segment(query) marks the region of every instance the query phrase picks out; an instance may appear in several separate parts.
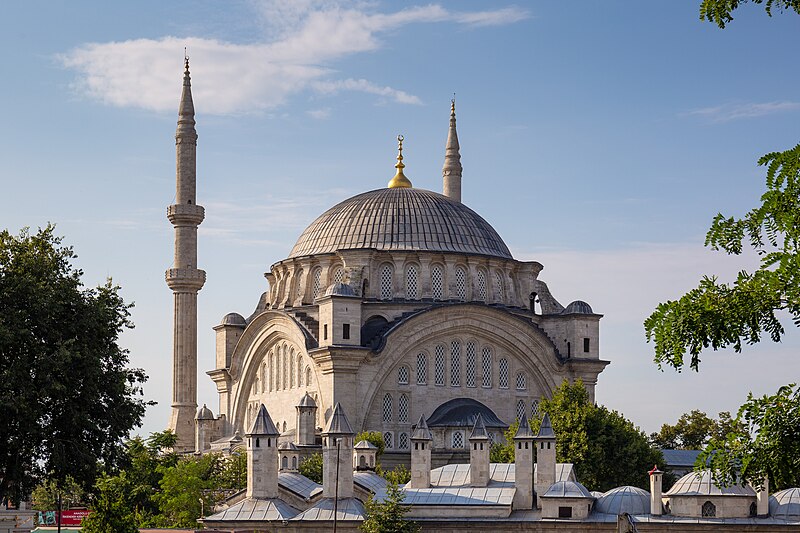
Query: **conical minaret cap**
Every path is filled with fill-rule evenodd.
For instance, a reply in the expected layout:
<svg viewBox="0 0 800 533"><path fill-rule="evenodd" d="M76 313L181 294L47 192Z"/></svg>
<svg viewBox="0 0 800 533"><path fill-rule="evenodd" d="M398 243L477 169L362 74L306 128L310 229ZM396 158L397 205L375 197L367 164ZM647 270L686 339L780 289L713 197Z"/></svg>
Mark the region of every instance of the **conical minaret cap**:
<svg viewBox="0 0 800 533"><path fill-rule="evenodd" d="M336 402L333 412L329 420L323 433L326 434L349 435L353 435L354 432L339 402Z"/></svg>
<svg viewBox="0 0 800 533"><path fill-rule="evenodd" d="M489 439L488 435L482 415L479 413L477 417L471 434L468 440L487 440Z"/></svg>
<svg viewBox="0 0 800 533"><path fill-rule="evenodd" d="M425 420L424 416L420 416L420 418L411 436L411 440L422 440L433 441L432 436Z"/></svg>
<svg viewBox="0 0 800 533"><path fill-rule="evenodd" d="M189 66L189 59L186 55L184 64L185 68L184 73L182 93L179 108L179 115L182 120L191 121L192 125L194 124L194 118L195 112L193 102L191 87L191 82Z"/></svg>
<svg viewBox="0 0 800 533"><path fill-rule="evenodd" d="M540 427L539 431L536 438L539 439L555 439L556 437L550 419L549 414L545 413L542 421Z"/></svg>
<svg viewBox="0 0 800 533"><path fill-rule="evenodd" d="M521 420L517 431L514 436L514 440L521 439L531 439L535 437L534 433L532 431L528 420L524 419L525 420Z"/></svg>
<svg viewBox="0 0 800 533"><path fill-rule="evenodd" d="M455 174L461 176L463 168L461 164L460 155L460 147L456 127L455 98L451 102L450 123L446 146L443 170L443 175Z"/></svg>
<svg viewBox="0 0 800 533"><path fill-rule="evenodd" d="M246 435L251 436L278 436L280 434L273 422L265 406L261 404L257 413L257 414Z"/></svg>
<svg viewBox="0 0 800 533"><path fill-rule="evenodd" d="M412 188L412 182L404 175L403 170L405 166L403 162L403 156L402 154L404 137L399 134L397 138L398 142L398 150L397 163L395 167L397 171L396 175L389 181L388 188Z"/></svg>

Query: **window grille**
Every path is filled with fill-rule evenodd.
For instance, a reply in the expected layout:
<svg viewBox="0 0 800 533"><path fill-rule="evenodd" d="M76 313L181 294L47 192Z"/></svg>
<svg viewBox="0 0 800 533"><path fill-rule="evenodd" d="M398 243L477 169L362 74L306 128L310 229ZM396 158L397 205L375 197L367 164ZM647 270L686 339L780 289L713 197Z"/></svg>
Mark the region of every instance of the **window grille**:
<svg viewBox="0 0 800 533"><path fill-rule="evenodd" d="M392 418L393 410L393 400L391 394L387 393L384 397L383 402L383 422L391 422Z"/></svg>
<svg viewBox="0 0 800 533"><path fill-rule="evenodd" d="M451 386L457 387L460 386L460 354L461 356L460 343L457 339L451 342L451 367L450 382Z"/></svg>
<svg viewBox="0 0 800 533"><path fill-rule="evenodd" d="M490 347L484 347L482 351L482 387L489 388L492 386L492 352Z"/></svg>
<svg viewBox="0 0 800 533"><path fill-rule="evenodd" d="M464 449L464 440L463 433L459 431L455 431L452 436L452 447L455 449Z"/></svg>
<svg viewBox="0 0 800 533"><path fill-rule="evenodd" d="M435 348L435 385L440 386L444 386L445 378L445 349L444 345L437 345Z"/></svg>
<svg viewBox="0 0 800 533"><path fill-rule="evenodd" d="M540 403L538 399L534 399L531 404L531 415L532 417L540 415L539 414L539 405Z"/></svg>
<svg viewBox="0 0 800 533"><path fill-rule="evenodd" d="M463 301L467 299L466 290L466 270L463 266L458 266L455 271L456 285L456 294L458 299Z"/></svg>
<svg viewBox="0 0 800 533"><path fill-rule="evenodd" d="M398 384L405 385L409 384L409 371L407 366L401 366L398 370Z"/></svg>
<svg viewBox="0 0 800 533"><path fill-rule="evenodd" d="M343 267L339 266L333 271L332 280L332 284L344 283L345 272Z"/></svg>
<svg viewBox="0 0 800 533"><path fill-rule="evenodd" d="M486 276L483 270L477 270L477 282L478 300L486 302L487 296Z"/></svg>
<svg viewBox="0 0 800 533"><path fill-rule="evenodd" d="M476 346L474 342L468 342L466 349L466 387L476 387Z"/></svg>
<svg viewBox="0 0 800 533"><path fill-rule="evenodd" d="M409 449L409 437L407 433L404 432L399 434L398 439L398 448L402 450L406 450Z"/></svg>
<svg viewBox="0 0 800 533"><path fill-rule="evenodd" d="M275 365L274 354L271 350L268 355L269 361L269 388L270 392L275 391Z"/></svg>
<svg viewBox="0 0 800 533"><path fill-rule="evenodd" d="M496 291L497 299L502 302L505 300L505 293L503 280L503 276L501 271L495 271L495 279Z"/></svg>
<svg viewBox="0 0 800 533"><path fill-rule="evenodd" d="M701 515L703 517L712 517L712 518L716 516L716 508L714 504L710 501L706 501L702 506Z"/></svg>
<svg viewBox="0 0 800 533"><path fill-rule="evenodd" d="M380 296L382 300L391 300L393 296L393 266L386 264L381 268L380 275Z"/></svg>
<svg viewBox="0 0 800 533"><path fill-rule="evenodd" d="M313 279L312 290L313 300L320 296L321 282L321 268L317 267L313 272Z"/></svg>
<svg viewBox="0 0 800 533"><path fill-rule="evenodd" d="M408 422L409 416L409 400L407 394L401 394L399 398L398 405L398 422Z"/></svg>
<svg viewBox="0 0 800 533"><path fill-rule="evenodd" d="M442 267L438 265L434 265L431 269L431 274L432 296L435 300L439 300L443 299L444 295L443 286L444 288L444 278L443 271Z"/></svg>
<svg viewBox="0 0 800 533"><path fill-rule="evenodd" d="M509 369L508 360L502 357L499 361L499 387L502 389L509 389Z"/></svg>
<svg viewBox="0 0 800 533"><path fill-rule="evenodd" d="M303 272L302 268L295 274L296 284L296 297L301 300L304 294L303 277Z"/></svg>
<svg viewBox="0 0 800 533"><path fill-rule="evenodd" d="M393 436L392 432L385 432L383 435L385 447L385 449L392 449L393 447Z"/></svg>
<svg viewBox="0 0 800 533"><path fill-rule="evenodd" d="M516 414L517 420L523 423L526 419L526 409L525 402L521 399L517 401Z"/></svg>
<svg viewBox="0 0 800 533"><path fill-rule="evenodd" d="M290 381L289 385L291 388L295 388L295 363L294 350L292 349L289 355L289 381Z"/></svg>
<svg viewBox="0 0 800 533"><path fill-rule="evenodd" d="M417 356L417 384L421 385L425 385L427 382L427 355L424 353L419 353Z"/></svg>
<svg viewBox="0 0 800 533"><path fill-rule="evenodd" d="M284 390L288 389L289 383L288 385L289 375L289 362L288 358L289 354L286 346L283 346L282 349L283 371L283 381L282 385Z"/></svg>
<svg viewBox="0 0 800 533"><path fill-rule="evenodd" d="M261 393L267 392L268 386L268 364L265 360L262 365Z"/></svg>
<svg viewBox="0 0 800 533"><path fill-rule="evenodd" d="M488 432L488 435L490 446L494 444L495 442L496 436L494 432Z"/></svg>
<svg viewBox="0 0 800 533"><path fill-rule="evenodd" d="M305 382L307 387L311 386L312 382L312 372L311 368L307 366L306 369L306 378Z"/></svg>
<svg viewBox="0 0 800 533"><path fill-rule="evenodd" d="M516 377L516 389L519 390L526 390L526 376L523 372L519 372Z"/></svg>
<svg viewBox="0 0 800 533"><path fill-rule="evenodd" d="M302 360L299 352L296 357L297 384L298 388L303 386L303 373Z"/></svg>
<svg viewBox="0 0 800 533"><path fill-rule="evenodd" d="M406 295L407 299L414 300L418 299L418 268L414 265L410 265L406 272Z"/></svg>

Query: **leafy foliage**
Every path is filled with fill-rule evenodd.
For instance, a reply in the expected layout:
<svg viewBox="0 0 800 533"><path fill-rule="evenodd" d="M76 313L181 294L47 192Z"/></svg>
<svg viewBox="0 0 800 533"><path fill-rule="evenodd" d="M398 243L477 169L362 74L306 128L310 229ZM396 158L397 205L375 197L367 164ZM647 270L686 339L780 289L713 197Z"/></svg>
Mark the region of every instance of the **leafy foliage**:
<svg viewBox="0 0 800 533"><path fill-rule="evenodd" d="M515 420L504 433L505 443L494 443L490 450L490 462L495 463L513 463L515 460L515 455L513 441L520 424L520 420Z"/></svg>
<svg viewBox="0 0 800 533"><path fill-rule="evenodd" d="M731 13L741 5L748 2L748 0L703 0L700 7L700 19L715 23L721 28L725 28L726 24L734 20ZM766 3L765 8L768 15L772 16L773 9L777 8L780 12L792 10L800 14L800 0L749 0L756 4Z"/></svg>
<svg viewBox="0 0 800 533"><path fill-rule="evenodd" d="M62 239L54 235L54 227L50 225L32 235L26 228L16 236L6 231L0 232L0 395L4 400L0 428L0 501L9 498L16 503L29 492L38 477L45 473L52 479L61 482L69 475L84 488L91 487L97 477L99 462L111 468L118 463L124 451L121 440L141 423L148 402L142 399L141 385L147 379L142 369L128 369L128 352L117 345L120 332L133 326L129 319L129 305L119 296L119 287L110 283L88 290L81 283L82 271L71 265L76 256L71 248L61 245Z"/></svg>
<svg viewBox="0 0 800 533"><path fill-rule="evenodd" d="M384 454L385 448L385 444L382 433L378 431L362 431L355 436L354 443L357 443L363 440L365 440L376 446L378 448L377 457L379 457Z"/></svg>
<svg viewBox="0 0 800 533"><path fill-rule="evenodd" d="M366 533L415 533L421 530L420 526L414 522L407 520L405 516L409 510L409 506L402 504L405 497L404 491L400 490L397 483L390 482L387 488L387 494L384 502L376 502L372 497L366 504L367 517L359 528Z"/></svg>
<svg viewBox="0 0 800 533"><path fill-rule="evenodd" d="M129 506L125 491L126 487L126 480L124 475L112 477L104 476L97 483L97 496L94 503L94 512L90 513L82 522L82 533L138 533L135 514Z"/></svg>
<svg viewBox="0 0 800 533"><path fill-rule="evenodd" d="M714 438L718 439L723 438L731 431L741 430L743 426L732 419L730 412L720 412L718 420L711 419L705 412L694 410L689 413L684 413L678 420L675 425L663 424L659 432L651 434L650 439L652 444L659 448L672 449L698 450L703 448L710 439Z"/></svg>
<svg viewBox="0 0 800 533"><path fill-rule="evenodd" d="M719 283L715 277L704 277L698 286L677 300L661 303L644 323L647 340L655 343L655 361L660 367L665 364L681 371L686 353L691 356L690 367L698 371L700 351L709 347L715 350L732 346L737 353L741 351L743 343L754 344L766 333L775 343L781 340L784 330L776 313L782 311L789 312L796 325L800 324L800 198L800 144L792 149L763 156L758 163L767 167L766 191L761 198L762 204L739 219L717 214L706 237L706 246L735 255L741 254L745 240L761 257L761 264L754 273L741 271L732 285Z"/></svg>
<svg viewBox="0 0 800 533"><path fill-rule="evenodd" d="M67 476L63 482L59 482L53 479L46 480L38 485L32 493L31 497L34 509L46 511L49 510L57 510L59 506L58 501L61 495L61 505L63 509L68 509L74 506L80 506L86 501L87 495L81 486L75 482L71 476Z"/></svg>
<svg viewBox="0 0 800 533"><path fill-rule="evenodd" d="M708 463L718 484L728 485L738 482L746 482L759 487L765 478L769 479L770 489L775 491L800 486L800 387L792 384L780 388L776 394L757 398L750 393L747 400L739 409L734 430L723 436L712 438L698 460L699 465Z"/></svg>
<svg viewBox="0 0 800 533"><path fill-rule="evenodd" d="M300 474L319 484L323 483L323 458L321 453L314 453L300 463L298 470Z"/></svg>
<svg viewBox="0 0 800 533"><path fill-rule="evenodd" d="M390 484L403 485L407 483L411 480L411 472L405 465L401 464L388 471L383 471L379 467L378 474L384 477Z"/></svg>

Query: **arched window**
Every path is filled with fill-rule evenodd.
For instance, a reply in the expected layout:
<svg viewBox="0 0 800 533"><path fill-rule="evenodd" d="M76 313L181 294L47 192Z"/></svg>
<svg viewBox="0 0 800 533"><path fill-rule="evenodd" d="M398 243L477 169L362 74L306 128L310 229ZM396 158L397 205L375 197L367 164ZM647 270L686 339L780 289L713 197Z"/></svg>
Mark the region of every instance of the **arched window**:
<svg viewBox="0 0 800 533"><path fill-rule="evenodd" d="M399 398L398 405L398 421L403 423L408 422L409 418L409 400L407 394L401 394Z"/></svg>
<svg viewBox="0 0 800 533"><path fill-rule="evenodd" d="M456 285L456 295L458 299L464 301L467 299L466 284L466 277L467 279L466 269L462 266L457 266L455 271Z"/></svg>
<svg viewBox="0 0 800 533"><path fill-rule="evenodd" d="M445 347L442 345L437 345L435 348L435 386L444 386L445 376Z"/></svg>
<svg viewBox="0 0 800 533"><path fill-rule="evenodd" d="M404 365L398 368L398 384L403 385L407 385L409 382L409 370L407 366Z"/></svg>
<svg viewBox="0 0 800 533"><path fill-rule="evenodd" d="M492 387L492 350L488 347L484 347L482 350L482 387L487 388Z"/></svg>
<svg viewBox="0 0 800 533"><path fill-rule="evenodd" d="M270 351L268 356L269 362L269 390L274 392L275 388L275 357L273 351Z"/></svg>
<svg viewBox="0 0 800 533"><path fill-rule="evenodd" d="M476 344L473 342L468 342L466 348L466 387L476 387Z"/></svg>
<svg viewBox="0 0 800 533"><path fill-rule="evenodd" d="M478 269L477 274L477 281L476 279L477 286L477 299L485 302L487 299L487 291L486 274L482 269Z"/></svg>
<svg viewBox="0 0 800 533"><path fill-rule="evenodd" d="M442 300L444 296L444 290L443 292L444 282L444 273L443 268L439 265L433 265L431 268L431 280L432 296L434 300Z"/></svg>
<svg viewBox="0 0 800 533"><path fill-rule="evenodd" d="M409 265L406 271L406 298L412 300L418 299L418 268L414 265Z"/></svg>
<svg viewBox="0 0 800 533"><path fill-rule="evenodd" d="M462 431L455 431L452 435L452 448L457 449L464 449L464 437Z"/></svg>
<svg viewBox="0 0 800 533"><path fill-rule="evenodd" d="M301 355L298 353L296 356L296 362L297 382L297 386L302 388L303 384L303 379L302 362Z"/></svg>
<svg viewBox="0 0 800 533"><path fill-rule="evenodd" d="M526 390L526 377L525 373L521 372L519 372L516 376L516 389L519 390Z"/></svg>
<svg viewBox="0 0 800 533"><path fill-rule="evenodd" d="M301 300L304 295L304 287L303 280L304 282L303 275L304 273L302 269L299 269L295 275L296 291L296 297Z"/></svg>
<svg viewBox="0 0 800 533"><path fill-rule="evenodd" d="M509 367L508 360L502 357L499 361L499 387L502 389L509 389Z"/></svg>
<svg viewBox="0 0 800 533"><path fill-rule="evenodd" d="M503 276L502 272L496 269L494 273L495 275L495 289L498 301L503 302L505 301L505 290Z"/></svg>
<svg viewBox="0 0 800 533"><path fill-rule="evenodd" d="M407 433L403 432L399 434L398 439L398 448L402 450L406 450L409 449L409 437Z"/></svg>
<svg viewBox="0 0 800 533"><path fill-rule="evenodd" d="M290 387L293 388L295 387L295 360L294 351L292 348L289 355L289 369Z"/></svg>
<svg viewBox="0 0 800 533"><path fill-rule="evenodd" d="M288 469L288 456L284 455L282 458L281 463L281 468L285 470Z"/></svg>
<svg viewBox="0 0 800 533"><path fill-rule="evenodd" d="M393 296L393 267L389 264L385 264L381 267L380 274L380 298L383 300L391 300Z"/></svg>
<svg viewBox="0 0 800 533"><path fill-rule="evenodd" d="M267 390L268 384L267 380L268 378L267 365L267 361L263 361L261 367L261 388L260 392L265 393Z"/></svg>
<svg viewBox="0 0 800 533"><path fill-rule="evenodd" d="M393 436L392 432L386 432L383 434L384 440L385 449L392 449L393 447Z"/></svg>
<svg viewBox="0 0 800 533"><path fill-rule="evenodd" d="M450 382L451 386L458 387L460 386L460 354L461 356L460 343L458 340L453 340L451 344L451 369Z"/></svg>
<svg viewBox="0 0 800 533"><path fill-rule="evenodd" d="M278 378L276 386L276 389L283 390L285 386L284 379L285 379L284 372L284 364L285 362L284 347L279 345L278 350Z"/></svg>
<svg viewBox="0 0 800 533"><path fill-rule="evenodd" d="M297 458L298 457L294 456L292 458L292 468L293 470L297 470L298 466L297 462Z"/></svg>
<svg viewBox="0 0 800 533"><path fill-rule="evenodd" d="M288 348L284 345L282 349L283 369L283 389L285 390L289 388L289 357Z"/></svg>
<svg viewBox="0 0 800 533"><path fill-rule="evenodd" d="M283 432L286 432L287 430L287 423L285 420L283 423Z"/></svg>
<svg viewBox="0 0 800 533"><path fill-rule="evenodd" d="M518 421L522 422L526 420L526 409L525 402L521 399L517 401L516 412L516 416Z"/></svg>
<svg viewBox="0 0 800 533"><path fill-rule="evenodd" d="M539 414L539 405L540 403L538 399L534 399L531 403L531 417L538 416Z"/></svg>
<svg viewBox="0 0 800 533"><path fill-rule="evenodd" d="M383 422L391 422L392 418L393 410L393 400L391 394L387 393L384 397L383 402L383 419L382 417Z"/></svg>
<svg viewBox="0 0 800 533"><path fill-rule="evenodd" d="M366 458L364 455L360 455L359 457L358 464L360 468L365 468L366 466Z"/></svg>
<svg viewBox="0 0 800 533"><path fill-rule="evenodd" d="M758 512L756 503L755 502L751 502L749 509L749 516L752 517L756 517Z"/></svg>
<svg viewBox="0 0 800 533"><path fill-rule="evenodd" d="M322 268L318 267L313 270L312 293L312 298L315 299L320 296L321 286L321 278Z"/></svg>
<svg viewBox="0 0 800 533"><path fill-rule="evenodd" d="M311 386L312 382L312 371L309 365L306 368L306 378L305 382L307 387Z"/></svg>
<svg viewBox="0 0 800 533"><path fill-rule="evenodd" d="M709 517L711 518L716 517L716 507L711 501L707 501L702 505L701 514L702 517Z"/></svg>
<svg viewBox="0 0 800 533"><path fill-rule="evenodd" d="M427 355L424 353L419 353L417 356L417 385L425 385L427 382Z"/></svg>
<svg viewBox="0 0 800 533"><path fill-rule="evenodd" d="M333 271L331 279L332 284L344 283L345 273L345 269L341 266L337 266Z"/></svg>

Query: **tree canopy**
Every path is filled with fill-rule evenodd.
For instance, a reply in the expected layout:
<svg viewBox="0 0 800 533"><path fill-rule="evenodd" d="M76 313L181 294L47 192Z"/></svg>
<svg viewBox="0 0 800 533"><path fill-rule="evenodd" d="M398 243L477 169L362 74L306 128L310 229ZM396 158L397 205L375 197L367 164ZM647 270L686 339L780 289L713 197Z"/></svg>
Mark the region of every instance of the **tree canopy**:
<svg viewBox="0 0 800 533"><path fill-rule="evenodd" d="M371 497L366 504L367 517L359 528L366 533L415 533L421 530L418 524L405 518L409 510L409 506L403 504L405 495L396 482L390 481L387 487L386 498L381 502L377 502Z"/></svg>
<svg viewBox="0 0 800 533"><path fill-rule="evenodd" d="M18 501L27 495L42 474L61 482L69 475L84 488L92 487L98 474L98 464L115 465L123 450L122 441L134 427L139 426L148 403L142 399L141 385L147 378L142 369L128 369L128 352L118 345L119 335L124 329L134 327L129 319L129 307L120 296L119 288L110 282L95 288L85 288L81 282L82 272L71 264L77 255L54 234L54 227L50 225L34 234L25 229L16 236L6 231L0 232L0 395L3 399L3 415L0 419L0 500Z"/></svg>
<svg viewBox="0 0 800 533"><path fill-rule="evenodd" d="M718 439L723 438L732 431L739 431L743 426L733 418L729 412L721 412L716 420L699 410L694 410L683 414L674 425L663 424L659 432L651 434L650 439L651 443L658 448L669 449L700 450L705 446L710 439Z"/></svg>
<svg viewBox="0 0 800 533"><path fill-rule="evenodd" d="M703 0L700 7L700 18L716 24L721 28L725 28L726 24L733 20L732 12L738 8L740 4L746 4L748 0ZM772 17L773 10L777 9L780 12L792 10L800 14L800 0L749 0L755 4L765 4L766 13Z"/></svg>

